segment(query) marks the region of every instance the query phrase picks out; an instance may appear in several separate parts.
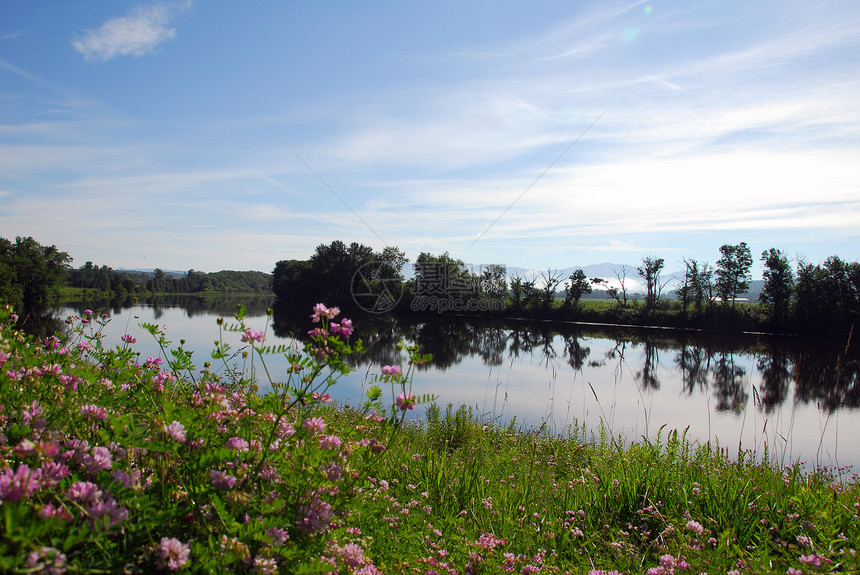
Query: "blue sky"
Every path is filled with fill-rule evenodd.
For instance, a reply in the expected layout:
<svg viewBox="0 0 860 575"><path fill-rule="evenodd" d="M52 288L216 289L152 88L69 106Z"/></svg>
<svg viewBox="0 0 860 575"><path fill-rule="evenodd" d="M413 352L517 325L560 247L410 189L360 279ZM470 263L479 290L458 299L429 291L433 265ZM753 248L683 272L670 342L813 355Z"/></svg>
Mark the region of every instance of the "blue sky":
<svg viewBox="0 0 860 575"><path fill-rule="evenodd" d="M2 0L0 7L0 237L30 236L71 253L76 267L88 260L113 267L271 271L278 259L308 258L318 244L340 239L374 246L397 245L413 260L421 251L448 252L468 263L542 269L610 262L637 263L645 256L663 257L668 271L680 268L683 257L715 262L720 244L747 241L756 256L772 246L816 264L833 254L860 261L860 5L857 1L619 1L255 2L41 2Z"/></svg>

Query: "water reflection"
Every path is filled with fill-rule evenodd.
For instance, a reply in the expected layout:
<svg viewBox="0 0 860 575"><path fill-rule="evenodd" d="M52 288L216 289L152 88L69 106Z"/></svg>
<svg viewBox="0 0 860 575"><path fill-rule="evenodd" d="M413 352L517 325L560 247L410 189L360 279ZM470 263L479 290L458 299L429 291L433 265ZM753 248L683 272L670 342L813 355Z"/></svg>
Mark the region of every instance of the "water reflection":
<svg viewBox="0 0 860 575"><path fill-rule="evenodd" d="M498 419L516 416L522 421L549 421L551 429L562 431L567 424L607 425L611 431L651 437L662 424L681 429L691 425L691 437L704 442L716 437L722 445L743 441L744 446L767 443L787 457L803 456L809 460L844 461L846 451L851 462L860 465L860 446L828 444L831 431L846 437L860 430L860 355L846 343L748 335L724 335L682 331L520 321L485 321L462 317L414 318L385 315L367 316L344 310L356 323L355 337L362 338L366 351L353 359L357 374L338 386L337 399L356 403L369 374L378 371L379 366L401 361L400 341L419 345L419 352L433 354L433 362L419 367L416 392L437 394L441 403L468 404L484 417ZM104 304L120 326L134 326L139 321L169 324L168 336L185 338L201 364L210 354L216 317L230 318L236 310L235 298L158 298L145 303L111 302ZM310 310L276 305L270 322L271 344L308 331ZM262 328L269 299L242 299L255 328ZM98 310L93 303L67 308L64 313L81 313L85 307ZM839 429L828 428L830 416L840 411Z"/></svg>

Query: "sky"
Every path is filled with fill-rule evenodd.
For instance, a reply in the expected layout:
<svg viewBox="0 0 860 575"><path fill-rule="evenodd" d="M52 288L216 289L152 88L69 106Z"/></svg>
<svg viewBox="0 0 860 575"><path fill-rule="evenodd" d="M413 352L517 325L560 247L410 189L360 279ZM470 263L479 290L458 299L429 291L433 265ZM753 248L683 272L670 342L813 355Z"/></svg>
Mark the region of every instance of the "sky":
<svg viewBox="0 0 860 575"><path fill-rule="evenodd" d="M791 258L819 264L830 255L860 261L860 4L855 0L804 2L790 0L542 1L478 0L314 2L188 0L172 2L43 2L0 0L0 237L28 236L69 253L76 268L88 261L116 268L272 271L277 260L310 258L316 246L337 240L402 249L413 262L420 252L448 253L470 265L499 264L536 271L611 262L637 265L646 256L665 258L665 271L681 269L684 258L715 263L721 245L748 242L756 261L763 250L778 248Z"/></svg>

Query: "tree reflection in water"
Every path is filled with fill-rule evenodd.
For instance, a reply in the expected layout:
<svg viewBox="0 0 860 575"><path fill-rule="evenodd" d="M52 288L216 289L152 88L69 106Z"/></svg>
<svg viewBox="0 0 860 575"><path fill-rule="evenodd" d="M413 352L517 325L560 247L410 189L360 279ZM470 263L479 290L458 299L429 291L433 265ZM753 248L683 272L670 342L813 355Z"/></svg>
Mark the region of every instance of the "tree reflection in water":
<svg viewBox="0 0 860 575"><path fill-rule="evenodd" d="M722 426L722 432L739 436L724 423L758 413L769 422L769 430L785 421L791 428L776 431L790 443L790 434L820 437L829 414L841 410L840 436L846 436L844 428L860 430L860 348L840 342L745 334L725 335L713 333L510 320L506 321L454 316L363 315L345 307L343 315L355 320L354 338L362 338L366 351L352 358L358 375L338 387L346 401L360 395L361 381L383 365L400 363L406 356L397 348L400 341L418 345L420 352L433 354L433 362L420 366L415 380L440 397L440 401L475 405L484 400L486 411L497 417L501 408L507 416L546 418L561 411L554 401L567 400L568 410L594 426L596 407L589 386L600 396L612 426L617 421L619 428L637 424L637 418L653 416L656 426L667 420L680 427L708 419L707 428L699 437L708 437ZM62 327L66 314L82 314L86 308L116 316L116 339L139 322L167 323L169 339L186 338L199 364L210 357L216 317L230 319L237 309L235 298L181 298L161 297L148 302L119 301L82 302L56 310L56 317L42 322L48 331ZM275 304L267 342L275 345L294 336L302 338L309 328L310 306L292 307ZM248 309L247 317L263 326L270 299L241 300ZM138 335L138 351L145 354L145 336ZM572 420L557 421L559 428Z"/></svg>

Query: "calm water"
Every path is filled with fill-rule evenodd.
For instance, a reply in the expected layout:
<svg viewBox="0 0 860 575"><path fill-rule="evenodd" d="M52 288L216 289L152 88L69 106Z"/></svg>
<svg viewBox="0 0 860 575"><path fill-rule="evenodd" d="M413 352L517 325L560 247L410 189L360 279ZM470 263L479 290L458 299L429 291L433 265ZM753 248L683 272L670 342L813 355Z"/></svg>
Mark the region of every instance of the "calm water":
<svg viewBox="0 0 860 575"><path fill-rule="evenodd" d="M581 424L594 431L602 424L612 433L629 439L656 438L660 428L686 430L688 438L702 442L712 440L734 453L740 444L762 456L767 446L772 461L783 465L800 460L809 465L846 466L860 470L860 356L844 343L749 336L723 336L673 331L526 322L491 323L443 317L420 321L373 316L355 317L357 332L368 351L356 361L355 372L341 379L331 394L339 401L357 405L371 376L383 365L398 362L397 341L420 344L423 353L432 353L435 359L415 375L413 392L436 394L438 404L470 405L482 419L506 422L515 416L520 423L536 427L545 423L555 433L563 433L570 425ZM109 313L112 318L104 330L107 342L116 344L123 333L134 335L142 358L160 355L154 339L138 325L141 321L165 326L168 338L177 343L182 337L200 366L208 358L218 334L217 317L230 321L236 305L189 298L123 308L89 305L96 311ZM264 300L249 301L246 323L255 329L267 328L267 344L290 343L290 333L304 334L310 327L308 310L277 310L267 327ZM274 380L283 379L286 361L274 355L266 361ZM225 339L237 350L242 347L238 334L225 334ZM82 306L56 310L61 317L82 312ZM243 368L241 357L232 362Z"/></svg>

